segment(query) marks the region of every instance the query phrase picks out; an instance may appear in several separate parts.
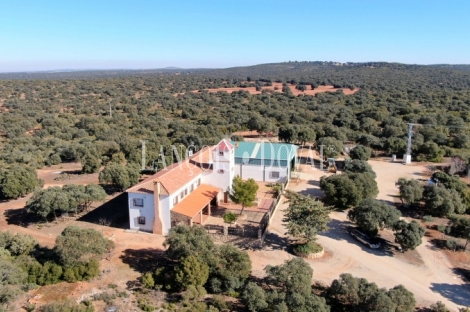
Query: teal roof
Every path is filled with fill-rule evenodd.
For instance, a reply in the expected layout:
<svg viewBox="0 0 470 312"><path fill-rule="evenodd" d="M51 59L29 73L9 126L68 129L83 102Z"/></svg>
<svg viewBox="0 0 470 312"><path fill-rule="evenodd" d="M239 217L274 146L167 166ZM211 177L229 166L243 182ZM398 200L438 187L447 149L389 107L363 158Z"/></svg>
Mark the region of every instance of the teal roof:
<svg viewBox="0 0 470 312"><path fill-rule="evenodd" d="M258 142L236 142L232 141L231 143L236 146L239 145L235 149L235 158L242 158L266 160L282 160L289 161L295 157L298 146L292 144L282 143Z"/></svg>

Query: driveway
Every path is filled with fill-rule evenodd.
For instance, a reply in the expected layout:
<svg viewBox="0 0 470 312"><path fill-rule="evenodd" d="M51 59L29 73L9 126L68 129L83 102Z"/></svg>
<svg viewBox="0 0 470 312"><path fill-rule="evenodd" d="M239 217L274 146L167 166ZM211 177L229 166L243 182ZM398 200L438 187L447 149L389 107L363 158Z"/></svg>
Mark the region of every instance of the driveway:
<svg viewBox="0 0 470 312"><path fill-rule="evenodd" d="M314 280L328 285L342 273L350 273L354 276L365 278L370 282L374 282L380 287L391 288L397 285L402 284L415 295L418 305L423 306L428 306L438 301L442 301L450 308L456 311L459 307L470 306L470 287L463 281L459 275L453 273L452 268L445 255L434 247L425 237L422 244L417 248L417 252L422 260L421 264L410 262L383 249L377 250L371 250L353 239L349 234L347 230L350 224L345 212L332 212L330 216L332 220L329 225L332 230L319 236L317 241L325 248L326 254L322 259L308 261L314 270ZM266 237L264 250L250 252L253 262L253 274L264 276L264 265L277 265L293 257L288 248L284 227L282 223L283 214L282 209L286 208L286 204L281 204L273 218ZM425 168L421 166L406 166L399 164L372 162L371 164L377 173L380 192L378 199L394 201L397 191L394 184L398 177L421 178L421 173ZM305 194L319 194L318 177L323 174L318 170L311 174L312 180L301 180L299 184L291 184L288 189ZM307 173L302 173L304 179Z"/></svg>

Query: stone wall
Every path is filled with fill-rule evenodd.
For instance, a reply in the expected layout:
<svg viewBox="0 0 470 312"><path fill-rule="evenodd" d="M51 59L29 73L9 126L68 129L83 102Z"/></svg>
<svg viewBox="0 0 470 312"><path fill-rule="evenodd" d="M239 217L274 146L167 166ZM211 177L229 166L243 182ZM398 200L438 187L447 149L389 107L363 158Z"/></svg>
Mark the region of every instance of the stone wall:
<svg viewBox="0 0 470 312"><path fill-rule="evenodd" d="M170 211L171 225L172 227L178 225L190 225L191 223L191 218L188 217L181 214Z"/></svg>

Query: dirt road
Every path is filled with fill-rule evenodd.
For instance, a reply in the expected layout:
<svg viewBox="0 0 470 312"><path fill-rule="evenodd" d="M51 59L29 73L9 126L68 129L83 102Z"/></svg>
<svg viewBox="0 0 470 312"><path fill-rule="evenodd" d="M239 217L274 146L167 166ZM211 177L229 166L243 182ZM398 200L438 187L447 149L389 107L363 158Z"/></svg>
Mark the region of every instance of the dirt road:
<svg viewBox="0 0 470 312"><path fill-rule="evenodd" d="M360 244L349 236L347 228L350 224L345 212L333 212L331 216L330 231L319 236L318 241L326 249L326 256L321 259L308 261L314 270L314 279L328 285L342 273L350 273L354 276L365 278L381 287L390 288L401 284L414 293L419 306L427 306L438 301L442 301L450 308L454 310L463 306L470 306L470 289L460 277L452 271L452 267L443 252L437 250L425 237L423 244L417 248L417 252L422 260L422 264L417 264L385 250L372 250ZM254 275L264 275L263 269L266 264L277 265L294 256L287 250L285 231L282 221L283 215L282 210L286 206L282 204L274 217L269 229L270 234L266 238L266 250L250 252L253 262ZM421 166L407 166L385 162L371 161L370 163L376 172L380 191L378 198L392 202L396 200L397 190L394 183L399 177L414 178L422 178L422 173L425 168ZM323 175L318 170L311 173L312 181L302 181L298 184L291 184L290 189L301 193L318 194L318 176ZM302 172L302 178L309 174Z"/></svg>

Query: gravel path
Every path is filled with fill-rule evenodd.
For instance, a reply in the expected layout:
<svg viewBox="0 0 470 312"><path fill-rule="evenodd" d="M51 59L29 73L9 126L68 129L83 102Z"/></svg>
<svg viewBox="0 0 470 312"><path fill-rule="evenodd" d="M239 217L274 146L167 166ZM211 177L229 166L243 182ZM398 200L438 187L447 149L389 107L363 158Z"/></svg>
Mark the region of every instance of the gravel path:
<svg viewBox="0 0 470 312"><path fill-rule="evenodd" d="M317 241L325 248L326 254L322 259L314 260L308 260L314 270L313 279L328 285L342 273L350 273L354 276L365 278L381 287L389 288L402 284L409 290L413 292L419 306L427 306L438 301L442 301L451 309L457 311L458 307L470 306L470 287L456 274L452 271L452 267L444 254L438 250L425 238L422 244L416 250L422 260L421 264L414 263L385 250L372 250L360 244L349 236L347 228L350 224L344 212L331 212L330 231L319 236ZM268 264L275 265L280 264L294 256L289 252L282 220L283 216L282 209L287 206L283 203L276 213L269 228L269 233L266 237L266 249L261 251L250 251L253 262L254 274L264 276L263 267ZM394 184L399 177L416 178L424 178L421 173L426 169L419 165L404 166L400 164L378 161L369 161L377 175L377 180L380 191L378 198L384 200L392 202L396 201L397 190ZM310 174L311 180L303 180L298 184L293 184L288 188L297 192L311 194L318 194L318 178L324 174L317 170L307 173L303 172L301 179L306 179Z"/></svg>

